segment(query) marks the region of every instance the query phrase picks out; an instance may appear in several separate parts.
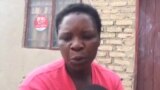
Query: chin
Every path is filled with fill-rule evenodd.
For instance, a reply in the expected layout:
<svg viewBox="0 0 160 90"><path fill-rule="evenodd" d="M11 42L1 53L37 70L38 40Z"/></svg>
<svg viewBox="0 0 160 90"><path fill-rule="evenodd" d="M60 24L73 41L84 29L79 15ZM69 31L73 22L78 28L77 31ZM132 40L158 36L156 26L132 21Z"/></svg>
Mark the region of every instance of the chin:
<svg viewBox="0 0 160 90"><path fill-rule="evenodd" d="M71 65L70 69L71 68L73 70L78 72L88 70L89 67L90 69L90 64L87 64L83 65Z"/></svg>

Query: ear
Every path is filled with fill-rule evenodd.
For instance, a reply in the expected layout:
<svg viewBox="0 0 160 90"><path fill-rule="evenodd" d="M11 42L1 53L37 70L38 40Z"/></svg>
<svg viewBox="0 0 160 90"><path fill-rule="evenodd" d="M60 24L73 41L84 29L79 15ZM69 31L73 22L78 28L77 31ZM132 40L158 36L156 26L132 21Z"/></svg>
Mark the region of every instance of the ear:
<svg viewBox="0 0 160 90"><path fill-rule="evenodd" d="M99 34L98 46L99 48L101 41L100 35Z"/></svg>
<svg viewBox="0 0 160 90"><path fill-rule="evenodd" d="M98 46L99 48L100 45L100 41L99 39Z"/></svg>

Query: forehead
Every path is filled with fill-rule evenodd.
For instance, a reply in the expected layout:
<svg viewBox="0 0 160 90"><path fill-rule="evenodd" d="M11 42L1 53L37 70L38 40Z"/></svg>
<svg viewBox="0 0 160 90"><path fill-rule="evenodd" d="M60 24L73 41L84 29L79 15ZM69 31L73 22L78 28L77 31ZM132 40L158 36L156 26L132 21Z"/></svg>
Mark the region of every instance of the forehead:
<svg viewBox="0 0 160 90"><path fill-rule="evenodd" d="M76 13L71 13L65 16L62 21L60 25L62 27L65 25L69 25L70 27L76 25L74 24L78 24L83 25L83 24L95 26L93 24L93 22L90 16L84 13L80 13L78 12Z"/></svg>

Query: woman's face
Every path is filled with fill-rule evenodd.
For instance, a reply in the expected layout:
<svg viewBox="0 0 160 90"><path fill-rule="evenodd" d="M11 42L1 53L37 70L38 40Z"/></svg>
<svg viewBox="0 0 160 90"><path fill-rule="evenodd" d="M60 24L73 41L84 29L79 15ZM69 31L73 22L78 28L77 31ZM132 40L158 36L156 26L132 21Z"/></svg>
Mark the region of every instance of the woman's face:
<svg viewBox="0 0 160 90"><path fill-rule="evenodd" d="M58 42L59 47L62 55L65 61L65 63L67 66L68 67L75 70L82 70L87 68L90 67L91 63L95 57L97 52L97 49L100 43L100 39L98 31L97 31L93 22L90 17L86 14L80 13L72 13L64 17L60 25L59 24Z"/></svg>

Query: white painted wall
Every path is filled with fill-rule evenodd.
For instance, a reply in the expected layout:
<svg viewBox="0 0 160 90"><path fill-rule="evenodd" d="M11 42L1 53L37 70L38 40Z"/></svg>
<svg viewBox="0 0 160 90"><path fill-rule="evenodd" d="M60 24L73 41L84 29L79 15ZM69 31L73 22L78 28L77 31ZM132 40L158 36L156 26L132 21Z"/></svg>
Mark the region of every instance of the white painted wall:
<svg viewBox="0 0 160 90"><path fill-rule="evenodd" d="M61 57L59 51L44 50L36 49L27 49L22 47L22 43L24 20L24 16L25 0L0 0L0 90L17 90L17 88L23 76L29 72L34 68L38 66L52 61L60 57Z"/></svg>

